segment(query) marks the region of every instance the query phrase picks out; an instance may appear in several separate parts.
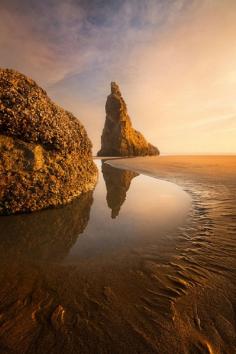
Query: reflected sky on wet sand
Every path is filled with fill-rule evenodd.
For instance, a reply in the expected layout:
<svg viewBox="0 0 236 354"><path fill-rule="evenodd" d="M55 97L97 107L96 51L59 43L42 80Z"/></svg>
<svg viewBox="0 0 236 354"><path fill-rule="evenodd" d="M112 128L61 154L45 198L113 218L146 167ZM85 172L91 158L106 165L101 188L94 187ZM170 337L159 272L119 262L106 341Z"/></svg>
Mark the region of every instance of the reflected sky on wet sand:
<svg viewBox="0 0 236 354"><path fill-rule="evenodd" d="M96 160L100 172L99 181L94 191L83 195L71 204L61 208L44 210L36 213L4 217L0 219L1 231L1 239L0 252L9 257L19 257L25 260L36 260L42 262L78 262L82 259L103 255L129 249L158 240L166 232L172 230L184 220L191 204L190 198L184 191L174 184L145 176L126 170L121 170L110 166L104 162ZM168 245L168 238L165 239Z"/></svg>
<svg viewBox="0 0 236 354"><path fill-rule="evenodd" d="M100 174L99 181L93 195L94 201L91 209L90 218L88 225L82 236L77 241L71 250L67 258L67 261L86 257L111 252L117 252L124 248L131 248L157 241L162 235L178 226L185 219L191 204L190 197L180 188L174 184L145 176L136 174L130 171L117 169L103 162L102 167L103 174ZM101 165L100 161L97 160L96 164ZM167 237L166 242L170 242Z"/></svg>

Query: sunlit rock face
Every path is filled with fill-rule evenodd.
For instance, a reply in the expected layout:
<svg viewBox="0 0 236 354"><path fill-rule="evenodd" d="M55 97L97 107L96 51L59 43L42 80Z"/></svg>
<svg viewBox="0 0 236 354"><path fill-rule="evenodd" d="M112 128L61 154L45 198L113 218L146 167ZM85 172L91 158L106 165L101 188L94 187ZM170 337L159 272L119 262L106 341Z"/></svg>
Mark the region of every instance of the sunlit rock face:
<svg viewBox="0 0 236 354"><path fill-rule="evenodd" d="M115 168L109 165L103 161L102 164L102 171L107 191L107 195L106 197L108 206L111 210L111 217L116 218L119 214L121 208L126 199L126 195L129 189L132 179L138 175L137 173L127 170L123 170Z"/></svg>
<svg viewBox="0 0 236 354"><path fill-rule="evenodd" d="M101 140L101 149L98 153L98 156L134 156L157 155L159 154L159 150L154 146L147 142L143 135L132 127L132 124L129 116L127 112L127 106L122 96L118 85L114 81L111 84L111 94L108 96L105 109L106 109L106 118Z"/></svg>
<svg viewBox="0 0 236 354"><path fill-rule="evenodd" d="M32 211L65 204L81 194L94 188L97 178L97 169L92 160L91 143L83 126L72 114L59 107L50 100L45 91L29 78L15 71L7 69L0 69L0 203L0 214L9 214Z"/></svg>

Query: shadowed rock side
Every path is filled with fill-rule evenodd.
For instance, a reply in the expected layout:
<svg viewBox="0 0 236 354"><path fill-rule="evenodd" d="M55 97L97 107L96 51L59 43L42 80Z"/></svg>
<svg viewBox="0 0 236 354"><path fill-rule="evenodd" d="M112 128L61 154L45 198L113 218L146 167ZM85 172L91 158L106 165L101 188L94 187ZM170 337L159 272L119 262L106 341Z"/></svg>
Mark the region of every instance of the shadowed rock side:
<svg viewBox="0 0 236 354"><path fill-rule="evenodd" d="M93 201L92 191L85 193L68 205L58 208L45 210L34 213L10 216L2 216L0 219L0 251L1 259L6 255L8 260L10 259L25 258L40 261L61 261L68 253L70 249L77 240L78 236L83 232L87 225L89 220L91 206Z"/></svg>
<svg viewBox="0 0 236 354"><path fill-rule="evenodd" d="M143 135L132 127L132 124L129 116L127 112L127 107L121 93L118 85L113 81L111 84L111 94L108 96L105 108L106 110L106 118L101 140L101 150L96 154L99 156L134 156L157 155L159 154L159 150L154 146L147 142Z"/></svg>
<svg viewBox="0 0 236 354"><path fill-rule="evenodd" d="M107 194L106 198L108 207L112 210L111 215L112 218L116 218L119 214L121 207L126 199L126 194L130 186L132 179L139 175L136 173L131 171L118 169L111 166L102 161L102 171L107 190Z"/></svg>
<svg viewBox="0 0 236 354"><path fill-rule="evenodd" d="M0 203L0 215L32 211L67 203L77 196L94 188L97 178L97 169L92 160L91 143L83 126L73 115L54 104L47 95L34 81L15 71L7 69L0 69Z"/></svg>

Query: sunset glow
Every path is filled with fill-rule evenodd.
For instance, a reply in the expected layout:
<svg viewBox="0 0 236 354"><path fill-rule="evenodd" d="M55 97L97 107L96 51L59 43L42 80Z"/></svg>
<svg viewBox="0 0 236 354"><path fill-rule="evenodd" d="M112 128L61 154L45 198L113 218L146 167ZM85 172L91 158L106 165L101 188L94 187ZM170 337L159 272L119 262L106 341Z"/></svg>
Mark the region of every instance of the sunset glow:
<svg viewBox="0 0 236 354"><path fill-rule="evenodd" d="M0 66L13 68L35 79L59 105L73 112L84 124L94 145L94 153L99 149L100 139L105 117L104 107L110 82L114 80L119 83L135 128L143 132L147 138L159 147L161 153L236 153L236 14L236 2L232 0L178 0L110 1L58 1L50 0L41 2L25 0L21 2L12 0L2 0L0 6L0 43L1 47Z"/></svg>

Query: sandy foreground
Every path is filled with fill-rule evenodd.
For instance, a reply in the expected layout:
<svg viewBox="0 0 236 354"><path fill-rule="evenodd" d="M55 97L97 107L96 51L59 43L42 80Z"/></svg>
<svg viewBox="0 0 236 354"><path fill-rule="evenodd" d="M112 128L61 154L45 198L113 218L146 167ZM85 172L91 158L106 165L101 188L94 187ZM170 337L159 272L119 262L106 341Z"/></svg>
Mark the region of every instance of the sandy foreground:
<svg viewBox="0 0 236 354"><path fill-rule="evenodd" d="M175 326L179 327L176 334L180 338L192 342L192 346L187 344L180 349L181 345L179 343L179 352L194 353L236 353L236 324L235 320L236 274L236 156L162 156L158 157L140 157L129 159L116 159L107 162L112 166L122 168L128 168L133 171L173 182L179 185L193 197L193 212L192 219L189 226L179 232L179 237L190 245L172 264L176 269L177 277L171 280L178 282L187 286L188 290L185 295L180 295L176 301L172 302ZM174 353L178 351L173 342ZM179 291L178 287L170 290ZM194 286L189 287L193 280ZM171 347L166 352L171 352Z"/></svg>
<svg viewBox="0 0 236 354"><path fill-rule="evenodd" d="M235 322L236 296L236 157L163 156L146 158L118 159L106 161L113 166L142 173L178 184L191 195L193 206L186 222L168 235L160 236L157 242L144 243L131 248L100 257L83 258L78 264L67 264L60 261L74 244L74 238L86 228L93 199L91 194L85 196L79 201L64 208L44 213L35 214L27 219L27 225L32 225L30 233L23 232L26 219L19 218L14 229L6 218L0 220L1 232L0 252L1 256L0 281L0 353L108 353L124 353L197 354L202 353L231 354L236 352L236 326ZM38 256L30 260L20 256L26 249ZM38 233L41 229L42 244L38 245ZM47 233L42 225L48 224Z"/></svg>

